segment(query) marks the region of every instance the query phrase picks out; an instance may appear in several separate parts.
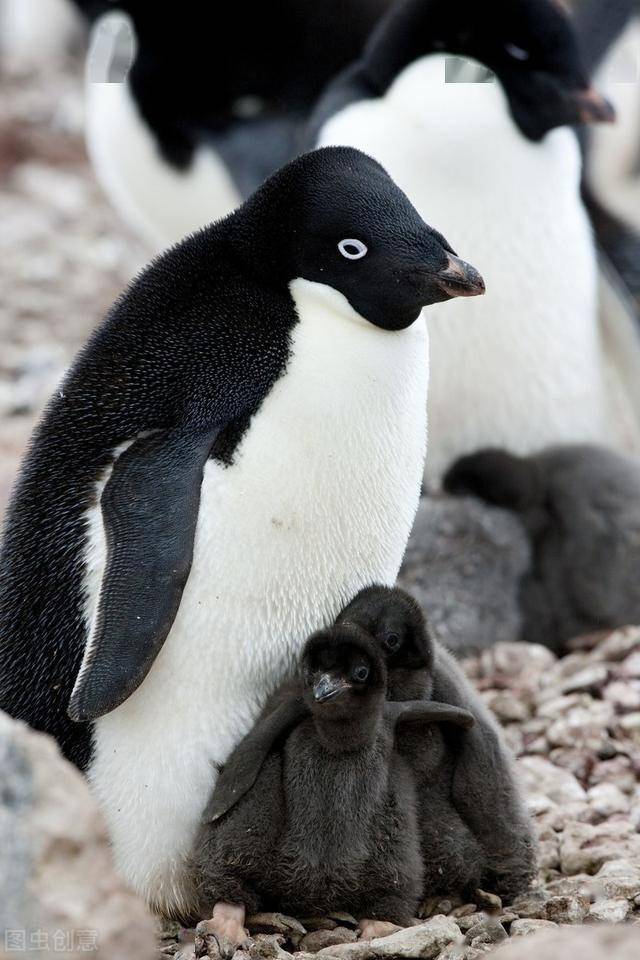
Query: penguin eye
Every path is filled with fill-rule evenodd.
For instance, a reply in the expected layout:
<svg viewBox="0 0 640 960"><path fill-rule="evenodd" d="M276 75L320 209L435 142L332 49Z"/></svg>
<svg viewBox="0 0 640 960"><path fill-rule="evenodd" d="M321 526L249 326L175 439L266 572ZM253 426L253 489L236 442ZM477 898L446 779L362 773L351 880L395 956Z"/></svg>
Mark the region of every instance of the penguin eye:
<svg viewBox="0 0 640 960"><path fill-rule="evenodd" d="M355 681L360 683L364 683L367 679L369 675L369 668L365 665L360 665L354 669L352 676Z"/></svg>
<svg viewBox="0 0 640 960"><path fill-rule="evenodd" d="M338 248L341 254L346 258L352 260L360 259L366 255L368 251L367 246L361 241L357 239L343 239L338 244Z"/></svg>
<svg viewBox="0 0 640 960"><path fill-rule="evenodd" d="M530 59L530 53L526 50L512 43L507 43L504 48L507 53L514 59L521 61L526 61Z"/></svg>
<svg viewBox="0 0 640 960"><path fill-rule="evenodd" d="M389 651L394 652L398 650L401 644L401 640L399 635L395 633L390 633L384 636L384 645Z"/></svg>

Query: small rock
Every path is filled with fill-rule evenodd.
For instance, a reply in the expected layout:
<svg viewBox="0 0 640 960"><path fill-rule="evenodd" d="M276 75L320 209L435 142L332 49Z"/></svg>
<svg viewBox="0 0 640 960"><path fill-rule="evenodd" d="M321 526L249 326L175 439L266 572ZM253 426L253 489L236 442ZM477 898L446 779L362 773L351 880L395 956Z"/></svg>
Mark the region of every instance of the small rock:
<svg viewBox="0 0 640 960"><path fill-rule="evenodd" d="M594 809L605 818L617 813L626 813L629 809L630 803L629 798L625 796L619 788L613 784L609 783L600 783L590 789L587 794L589 802Z"/></svg>
<svg viewBox="0 0 640 960"><path fill-rule="evenodd" d="M426 922L417 926L409 927L387 937L371 941L371 945L376 955L385 957L416 958L420 960L433 960L446 945L462 941L462 936L458 927L453 920L439 914Z"/></svg>
<svg viewBox="0 0 640 960"><path fill-rule="evenodd" d="M600 922L611 923L621 923L625 921L631 912L631 905L626 899L620 898L606 899L600 900L592 904L589 911L589 919Z"/></svg>
<svg viewBox="0 0 640 960"><path fill-rule="evenodd" d="M550 898L546 903L544 907L545 919L553 921L557 923L582 923L589 912L590 905L588 897L577 895L575 896L555 896Z"/></svg>
<svg viewBox="0 0 640 960"><path fill-rule="evenodd" d="M550 895L574 895L578 894L591 899L590 892L590 888L594 878L587 874L578 874L570 877L560 877L546 884L545 890Z"/></svg>
<svg viewBox="0 0 640 960"><path fill-rule="evenodd" d="M622 735L630 738L636 741L640 740L640 712L633 712L619 718L618 723L618 729L621 731Z"/></svg>
<svg viewBox="0 0 640 960"><path fill-rule="evenodd" d="M607 681L609 674L608 668L601 664L591 665L569 677L561 683L560 688L563 694L578 692L586 692L597 691L601 689Z"/></svg>
<svg viewBox="0 0 640 960"><path fill-rule="evenodd" d="M498 919L494 917L486 917L467 931L465 938L465 942L476 947L483 943L492 944L496 944L507 938L507 934L504 928Z"/></svg>
<svg viewBox="0 0 640 960"><path fill-rule="evenodd" d="M251 934L280 934L287 936L291 933L295 933L303 935L307 932L305 928L297 919L290 917L278 912L263 912L253 915L246 920L246 925Z"/></svg>
<svg viewBox="0 0 640 960"><path fill-rule="evenodd" d="M465 933L473 926L486 918L486 913L478 911L458 918L457 921L459 928Z"/></svg>
<svg viewBox="0 0 640 960"><path fill-rule="evenodd" d="M598 752L604 748L609 736L609 728L615 721L615 711L612 704L605 701L592 700L584 706L577 706L569 710L566 715L555 721L548 729L546 735L550 744L555 747L566 747L587 749Z"/></svg>
<svg viewBox="0 0 640 960"><path fill-rule="evenodd" d="M566 696L554 696L543 699L538 705L537 713L539 718L554 720L561 716L564 716L571 709L576 706L584 703L584 697L578 694L574 694Z"/></svg>
<svg viewBox="0 0 640 960"><path fill-rule="evenodd" d="M586 793L573 774L556 766L544 757L530 756L520 757L517 765L522 774L525 788L529 791L543 794L553 801L560 804L575 801L586 801Z"/></svg>
<svg viewBox="0 0 640 960"><path fill-rule="evenodd" d="M640 710L640 683L637 681L626 681L618 680L607 684L603 691L603 697L612 703L620 712L627 711L636 711Z"/></svg>
<svg viewBox="0 0 640 960"><path fill-rule="evenodd" d="M497 895L491 892L488 892L481 889L476 889L475 894L475 898L479 907L489 911L498 911L502 909L502 899Z"/></svg>
<svg viewBox="0 0 640 960"><path fill-rule="evenodd" d="M615 898L622 897L630 899L640 895L640 863L622 859L610 861L604 864L594 878L602 887L608 897Z"/></svg>
<svg viewBox="0 0 640 960"><path fill-rule="evenodd" d="M552 750L549 754L549 758L553 764L569 771L580 781L585 782L588 778L595 761L593 752L588 750L568 747L560 747Z"/></svg>
<svg viewBox="0 0 640 960"><path fill-rule="evenodd" d="M540 931L536 936L512 938L509 942L501 945L491 956L491 960L554 960L567 960L571 958L578 960L638 960L638 928L629 924L616 926L594 925L575 927L563 927Z"/></svg>
<svg viewBox="0 0 640 960"><path fill-rule="evenodd" d="M533 817L546 813L555 808L555 804L546 796L542 794L534 794L527 797L526 801L529 812Z"/></svg>
<svg viewBox="0 0 640 960"><path fill-rule="evenodd" d="M355 931L344 927L337 926L336 928L331 930L325 929L319 929L306 934L300 941L298 945L298 950L308 953L314 954L327 947L339 944L354 942L358 939Z"/></svg>
<svg viewBox="0 0 640 960"><path fill-rule="evenodd" d="M633 828L635 832L640 832L640 803L636 803L631 805L629 812L629 821Z"/></svg>
<svg viewBox="0 0 640 960"><path fill-rule="evenodd" d="M522 918L529 919L538 919L543 917L545 904L550 897L543 889L533 889L521 895L514 900L511 905L511 909Z"/></svg>
<svg viewBox="0 0 640 960"><path fill-rule="evenodd" d="M633 654L633 651L640 647L640 628L636 627L630 627L617 630L610 634L599 644L595 653L595 658L614 662L624 661L628 656Z"/></svg>
<svg viewBox="0 0 640 960"><path fill-rule="evenodd" d="M328 958L335 957L341 960L371 960L379 954L373 947L374 941L367 941L357 940L354 942L334 945L323 949L313 955L316 958Z"/></svg>
<svg viewBox="0 0 640 960"><path fill-rule="evenodd" d="M618 755L611 759L599 761L594 764L589 775L589 781L592 786L603 782L614 783L622 790L627 793L632 793L636 783L636 778L630 758L623 755Z"/></svg>
<svg viewBox="0 0 640 960"><path fill-rule="evenodd" d="M636 679L640 678L640 650L638 650L630 655L620 666L617 675L627 678L631 678Z"/></svg>
<svg viewBox="0 0 640 960"><path fill-rule="evenodd" d="M251 938L241 951L236 951L233 957L246 957L247 950L251 960L290 960L290 954L282 948L284 937L280 934L257 934L255 938ZM207 955L214 960L218 960L220 953L216 948L218 943L214 941L214 950L208 951Z"/></svg>
<svg viewBox="0 0 640 960"><path fill-rule="evenodd" d="M511 925L510 932L512 937L518 937L527 936L538 932L541 930L554 928L559 925L551 920L535 919L517 919Z"/></svg>
<svg viewBox="0 0 640 960"><path fill-rule="evenodd" d="M506 691L489 691L485 696L485 702L502 723L521 722L527 719L531 713L530 709L524 701L516 697L512 692Z"/></svg>
<svg viewBox="0 0 640 960"><path fill-rule="evenodd" d="M456 919L468 917L477 912L477 905L473 903L468 903L456 908L451 911L450 915Z"/></svg>
<svg viewBox="0 0 640 960"><path fill-rule="evenodd" d="M482 652L480 659L483 675L501 674L506 677L517 678L522 677L526 680L546 674L548 670L556 664L557 658L553 652L546 647L536 644L516 642L498 642L488 649Z"/></svg>

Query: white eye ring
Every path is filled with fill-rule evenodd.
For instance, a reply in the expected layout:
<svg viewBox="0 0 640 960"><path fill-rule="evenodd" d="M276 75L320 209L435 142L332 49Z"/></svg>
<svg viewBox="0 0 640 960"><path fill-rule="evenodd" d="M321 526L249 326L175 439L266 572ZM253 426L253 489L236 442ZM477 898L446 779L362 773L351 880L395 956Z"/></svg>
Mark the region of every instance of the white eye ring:
<svg viewBox="0 0 640 960"><path fill-rule="evenodd" d="M522 61L526 61L530 59L530 53L526 50L512 43L506 43L505 48L506 52L515 59Z"/></svg>
<svg viewBox="0 0 640 960"><path fill-rule="evenodd" d="M361 240L350 238L341 240L338 244L338 248L341 254L346 258L352 260L360 259L366 255L368 251L367 247Z"/></svg>

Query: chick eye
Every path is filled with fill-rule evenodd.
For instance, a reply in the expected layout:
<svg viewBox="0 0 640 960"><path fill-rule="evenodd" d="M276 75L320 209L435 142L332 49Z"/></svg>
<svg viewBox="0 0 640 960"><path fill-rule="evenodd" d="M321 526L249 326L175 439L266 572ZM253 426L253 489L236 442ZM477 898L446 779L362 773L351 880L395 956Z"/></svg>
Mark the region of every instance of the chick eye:
<svg viewBox="0 0 640 960"><path fill-rule="evenodd" d="M530 59L530 53L526 50L512 43L506 43L504 49L511 57L520 61L526 61Z"/></svg>
<svg viewBox="0 0 640 960"><path fill-rule="evenodd" d="M383 643L388 650L393 652L398 650L401 644L400 636L395 633L390 633L385 635Z"/></svg>
<svg viewBox="0 0 640 960"><path fill-rule="evenodd" d="M360 259L366 255L368 251L367 246L361 241L357 239L343 239L338 244L338 248L341 254L346 258L352 260Z"/></svg>
<svg viewBox="0 0 640 960"><path fill-rule="evenodd" d="M353 679L358 682L362 683L366 681L368 677L370 672L368 667L364 665L359 665L353 672Z"/></svg>

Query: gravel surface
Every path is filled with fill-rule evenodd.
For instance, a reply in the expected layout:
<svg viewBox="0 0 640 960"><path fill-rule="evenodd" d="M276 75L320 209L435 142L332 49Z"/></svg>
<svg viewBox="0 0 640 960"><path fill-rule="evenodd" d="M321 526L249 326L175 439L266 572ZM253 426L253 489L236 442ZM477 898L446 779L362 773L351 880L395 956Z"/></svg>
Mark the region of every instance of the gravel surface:
<svg viewBox="0 0 640 960"><path fill-rule="evenodd" d="M588 931L593 922L621 926L640 922L640 628L631 628L574 643L574 652L559 662L546 648L502 642L465 663L468 671L503 725L517 757L540 838L540 875L535 889L512 904L504 905L489 891L477 893L472 904L451 900L426 903L417 925L381 941L356 942L353 918L343 915L297 921L271 915L250 922L252 937L247 953L252 958L308 957L321 950L324 956L367 958L390 956L474 960L505 943L569 924ZM146 252L122 224L102 196L86 160L82 139L82 95L80 71L71 69L42 79L4 74L0 104L0 344L0 515L32 426L73 355L131 277L147 259ZM194 931L166 930L162 952L193 957ZM410 555L405 574L426 600L430 584L421 580L416 551ZM200 955L216 956L216 944L205 926L198 933L196 944ZM521 562L521 548L516 546L503 571L511 584ZM504 520L498 517L496 532L481 530L482 543L500 536ZM422 520L427 525L451 522L444 514Z"/></svg>
<svg viewBox="0 0 640 960"><path fill-rule="evenodd" d="M430 957L446 960L475 960L507 940L525 937L565 925L636 924L640 944L640 628L634 627L575 640L572 653L560 660L546 648L531 644L503 642L462 663L497 717L514 752L537 829L540 849L539 876L531 890L508 905L490 891L477 891L473 902L436 898L426 901L414 927L369 944L354 939L355 920L343 914L327 918L283 918L280 914L263 915L248 921L252 938L247 949L237 954L236 958L281 958L289 951L300 957L321 951L322 956L358 960L387 956ZM216 940L203 925L196 932L171 930L161 949L187 958L194 957L193 937L199 956L218 956Z"/></svg>

